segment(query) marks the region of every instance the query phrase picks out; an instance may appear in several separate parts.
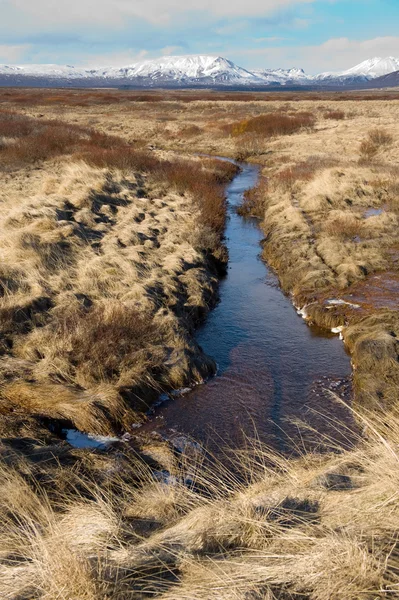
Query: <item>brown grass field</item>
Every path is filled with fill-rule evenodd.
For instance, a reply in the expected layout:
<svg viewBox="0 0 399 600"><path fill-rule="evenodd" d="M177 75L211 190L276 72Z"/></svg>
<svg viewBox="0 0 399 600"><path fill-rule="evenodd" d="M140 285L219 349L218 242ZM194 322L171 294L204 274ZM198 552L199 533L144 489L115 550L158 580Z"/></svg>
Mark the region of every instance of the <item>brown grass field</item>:
<svg viewBox="0 0 399 600"><path fill-rule="evenodd" d="M151 598L186 600L372 600L399 596L398 494L399 474L399 242L399 96L397 92L312 93L138 92L98 90L0 90L1 248L0 297L1 356L0 361L0 597L9 600L123 600ZM127 436L106 451L74 449L58 435L63 426L101 435L121 434L140 421L160 393L201 381L216 368L195 343L194 330L217 300L218 279L226 269L224 185L236 174L233 166L197 156L201 153L257 162L263 167L259 187L247 194L240 214L258 216L264 230L263 257L276 271L282 288L310 321L328 329L339 328L352 357L355 397L354 410L361 430L356 448L287 459L249 440L247 450L235 453L231 472L215 460L211 466L195 443L177 451L172 441Z"/></svg>

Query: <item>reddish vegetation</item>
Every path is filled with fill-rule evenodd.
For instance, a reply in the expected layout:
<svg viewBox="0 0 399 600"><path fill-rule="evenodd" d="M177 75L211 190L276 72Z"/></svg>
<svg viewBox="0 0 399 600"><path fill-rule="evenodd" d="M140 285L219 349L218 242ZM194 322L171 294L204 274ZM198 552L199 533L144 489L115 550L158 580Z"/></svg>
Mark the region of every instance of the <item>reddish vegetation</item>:
<svg viewBox="0 0 399 600"><path fill-rule="evenodd" d="M317 156L310 156L304 161L299 162L280 171L273 178L273 182L283 189L288 190L298 181L311 181L318 170L336 166L336 161L330 159ZM279 161L284 164L284 159Z"/></svg>
<svg viewBox="0 0 399 600"><path fill-rule="evenodd" d="M368 136L361 142L360 148L361 160L372 160L378 153L382 148L391 145L393 141L393 138L391 134L385 130L381 128L376 128L369 131Z"/></svg>
<svg viewBox="0 0 399 600"><path fill-rule="evenodd" d="M345 112L343 111L337 110L335 111L329 111L323 116L327 119L336 120L344 120L345 118Z"/></svg>
<svg viewBox="0 0 399 600"><path fill-rule="evenodd" d="M315 118L313 114L308 112L302 112L287 114L280 112L271 112L224 126L225 131L234 137L240 136L244 134L254 134L261 135L265 137L270 137L282 135L290 135L298 131L303 128L312 128L315 123Z"/></svg>
<svg viewBox="0 0 399 600"><path fill-rule="evenodd" d="M0 111L0 156L3 167L13 168L22 166L51 158L63 154L71 153L79 149L89 148L93 149L99 146L110 148L116 143L116 138L102 134L91 129L85 128L55 120L36 119L8 111Z"/></svg>
<svg viewBox="0 0 399 600"><path fill-rule="evenodd" d="M362 313L365 311L375 312L375 310L385 308L395 310L399 310L399 273L396 271L389 271L373 274L363 281L358 282L349 289L347 294L342 297L346 301L360 305L362 309Z"/></svg>
<svg viewBox="0 0 399 600"><path fill-rule="evenodd" d="M64 340L64 344L59 346L59 353L64 352L67 359L74 365L87 372L93 380L99 383L104 382L104 377L109 381L117 380L129 362L137 360L137 352L148 345L150 341L154 342L159 334L151 320L147 318L136 309L117 302L109 303L95 305L89 310L71 311L60 320L54 319L51 333L55 339Z"/></svg>
<svg viewBox="0 0 399 600"><path fill-rule="evenodd" d="M266 91L250 92L242 91L238 92L230 91L206 90L158 90L154 91L140 90L122 91L118 90L68 89L0 88L0 104L13 103L21 106L60 105L83 107L87 107L95 105L104 105L130 103L153 103L174 101L183 103L201 101L261 102L276 101L286 102L327 100L336 101L358 101L399 100L399 94L393 90L367 92L357 91L334 92L302 91L293 92L285 91L274 92Z"/></svg>
<svg viewBox="0 0 399 600"><path fill-rule="evenodd" d="M359 219L354 216L347 215L344 217L337 217L327 223L324 228L324 232L330 236L339 238L343 240L353 239L357 236L361 237L364 229L364 223Z"/></svg>
<svg viewBox="0 0 399 600"><path fill-rule="evenodd" d="M151 153L130 148L121 139L119 146L108 149L92 148L77 156L90 164L101 167L111 167L147 172L151 173L151 179L157 181L161 184L169 184L180 194L187 192L192 193L201 210L202 221L220 235L222 235L225 227L226 211L225 203L224 186L232 177L237 169L233 164L215 160L205 159L200 162L177 160L160 160Z"/></svg>
<svg viewBox="0 0 399 600"><path fill-rule="evenodd" d="M245 217L252 216L259 218L263 218L265 213L265 199L267 198L268 186L267 178L263 178L257 186L245 192L243 202L237 211L240 215Z"/></svg>
<svg viewBox="0 0 399 600"><path fill-rule="evenodd" d="M100 133L94 130L64 123L60 121L51 121L32 118L6 111L0 111L0 135L3 139L0 145L0 158L5 168L19 167L65 154L73 154L75 159L84 161L93 166L149 173L152 180L172 186L179 194L192 193L200 208L203 222L214 230L218 235L223 235L226 215L225 206L224 185L236 173L236 167L229 163L207 159L198 162L179 160L161 160L149 151L133 147L121 138Z"/></svg>

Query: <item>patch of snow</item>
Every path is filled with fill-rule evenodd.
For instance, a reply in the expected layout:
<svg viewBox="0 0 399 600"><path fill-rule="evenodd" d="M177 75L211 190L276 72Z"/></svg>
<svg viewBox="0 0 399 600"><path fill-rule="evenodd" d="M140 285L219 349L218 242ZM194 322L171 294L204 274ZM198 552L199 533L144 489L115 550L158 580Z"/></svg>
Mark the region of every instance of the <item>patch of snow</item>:
<svg viewBox="0 0 399 600"><path fill-rule="evenodd" d="M106 449L110 445L121 440L117 437L104 436L92 434L86 434L74 429L67 429L62 431L66 436L66 441L72 446L76 448L91 448Z"/></svg>
<svg viewBox="0 0 399 600"><path fill-rule="evenodd" d="M343 332L344 328L343 326L339 326L339 327L332 328L331 331L334 334L339 334L340 341L341 340L343 340Z"/></svg>
<svg viewBox="0 0 399 600"><path fill-rule="evenodd" d="M307 310L306 312L307 305L306 305L302 308L295 306L297 313L300 316L304 319L306 320L308 317Z"/></svg>
<svg viewBox="0 0 399 600"><path fill-rule="evenodd" d="M179 397L185 395L191 391L192 391L192 388L188 387L184 388L182 388L177 390L173 390L170 395L174 397Z"/></svg>
<svg viewBox="0 0 399 600"><path fill-rule="evenodd" d="M360 305L348 302L341 299L330 299L326 301L326 304L333 306L346 305L356 309L360 308Z"/></svg>

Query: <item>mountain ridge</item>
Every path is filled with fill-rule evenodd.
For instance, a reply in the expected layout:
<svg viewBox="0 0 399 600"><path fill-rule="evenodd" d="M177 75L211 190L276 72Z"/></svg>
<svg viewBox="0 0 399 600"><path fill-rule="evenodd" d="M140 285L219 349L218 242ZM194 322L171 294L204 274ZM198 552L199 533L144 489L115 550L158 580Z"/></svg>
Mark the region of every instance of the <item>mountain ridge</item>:
<svg viewBox="0 0 399 600"><path fill-rule="evenodd" d="M53 84L62 86L75 84L85 86L93 84L117 86L126 85L141 87L168 86L180 87L208 85L256 87L281 86L341 86L366 83L399 70L399 58L391 57L374 57L341 72L328 72L315 75L308 75L301 68L281 69L244 69L230 60L221 56L207 55L185 55L183 56L166 56L142 61L125 66L88 68L69 65L44 64L40 65L0 65L0 85L20 85L31 83L40 87Z"/></svg>

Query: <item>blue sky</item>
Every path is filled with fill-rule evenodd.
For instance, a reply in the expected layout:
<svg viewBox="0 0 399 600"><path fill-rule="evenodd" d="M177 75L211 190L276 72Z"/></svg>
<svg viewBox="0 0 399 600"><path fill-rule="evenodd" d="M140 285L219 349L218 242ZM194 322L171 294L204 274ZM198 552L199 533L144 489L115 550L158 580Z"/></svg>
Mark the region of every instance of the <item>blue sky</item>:
<svg viewBox="0 0 399 600"><path fill-rule="evenodd" d="M399 56L399 0L241 0L83 0L0 0L0 63L52 63L90 66L99 65L123 65L168 54L209 54L222 55L247 68L303 67L309 73L347 68L374 56Z"/></svg>

